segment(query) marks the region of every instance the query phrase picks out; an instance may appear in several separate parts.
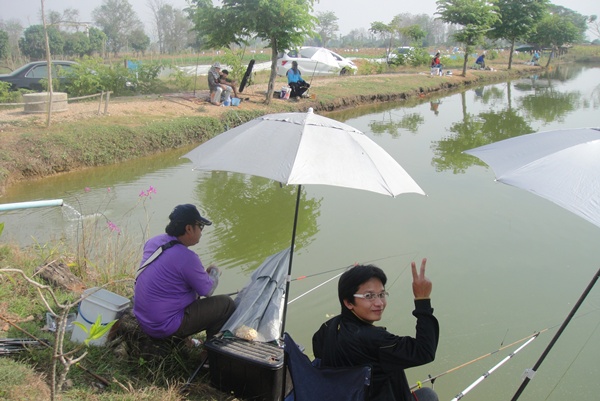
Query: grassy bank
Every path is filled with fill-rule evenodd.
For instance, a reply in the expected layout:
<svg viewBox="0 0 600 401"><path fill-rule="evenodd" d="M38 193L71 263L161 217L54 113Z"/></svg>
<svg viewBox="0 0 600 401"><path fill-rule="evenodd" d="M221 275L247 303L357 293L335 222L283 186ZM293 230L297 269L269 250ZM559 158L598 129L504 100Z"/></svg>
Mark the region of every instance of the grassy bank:
<svg viewBox="0 0 600 401"><path fill-rule="evenodd" d="M42 178L49 175L71 171L78 169L118 163L126 160L205 141L227 129L264 114L283 111L304 111L311 106L319 113L380 102L400 101L428 97L442 91L457 90L469 86L502 81L540 68L520 65L509 71L499 63L491 65L495 71L479 71L469 70L466 77L459 76L457 69L453 76L433 77L422 68L418 69L402 67L386 73L330 78L314 77L310 92L316 99L304 99L299 102L285 102L274 98L268 106L263 103L267 79L267 73L258 73L252 91L258 95L238 108L216 108L207 104L199 107L190 107L183 116L164 115L153 113L148 105L164 97L119 99L111 105L113 109L124 102L139 104L137 112L123 115L110 115L92 118L75 118L71 121L56 123L46 128L43 120L8 120L0 124L0 196L11 183L21 180ZM372 72L373 68L384 68L365 61L358 61L360 70ZM278 78L276 89L285 83L284 78Z"/></svg>

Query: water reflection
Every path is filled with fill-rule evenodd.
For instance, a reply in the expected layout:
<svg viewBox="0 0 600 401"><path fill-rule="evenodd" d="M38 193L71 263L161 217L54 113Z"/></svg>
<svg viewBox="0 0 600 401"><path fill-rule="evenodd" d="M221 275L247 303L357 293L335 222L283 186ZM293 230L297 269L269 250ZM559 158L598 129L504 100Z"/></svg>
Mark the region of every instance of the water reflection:
<svg viewBox="0 0 600 401"><path fill-rule="evenodd" d="M414 134L418 132L419 127L424 123L425 119L420 113L411 113L405 114L396 119L396 113L390 111L383 113L382 121L374 121L369 124L370 131L377 135L388 134L397 139L401 135L401 130L405 130Z"/></svg>
<svg viewBox="0 0 600 401"><path fill-rule="evenodd" d="M293 216L296 200L297 186L282 186L278 183L259 177L223 172L211 172L196 186L195 195L199 202L209 208L211 218L215 224L213 237L208 245L214 258L220 261L220 265L226 267L241 267L245 270L256 268L256 260L261 261L268 256L290 246L292 231ZM319 214L320 199L307 199L306 192L302 190L296 235L296 248L300 249L309 245L317 231L317 218Z"/></svg>
<svg viewBox="0 0 600 401"><path fill-rule="evenodd" d="M514 85L520 90L518 98L513 98L512 90L513 82L508 82L503 85L496 85L474 88L475 102L479 102L490 107L476 114L468 112L467 92L461 93L462 120L451 123L447 130L455 135L448 135L437 141L432 142L434 157L432 161L438 171L450 170L454 173L464 173L472 164L486 165L462 153L465 150L517 136L534 132L533 124L537 122L543 126L552 123L562 122L568 116L580 109L590 107L598 97L599 88L595 88L588 96L590 100L586 101L586 96L579 90L566 90L556 84L580 77L585 68L559 67L539 77L535 75L527 79L518 80ZM532 84L528 86L523 83L530 79ZM544 85L535 84L544 81ZM518 106L513 109L513 102ZM493 109L500 106L499 111Z"/></svg>
<svg viewBox="0 0 600 401"><path fill-rule="evenodd" d="M432 162L435 166L437 171L451 170L455 174L465 172L467 168L475 164L486 165L478 159L462 153L463 151L508 138L533 132L532 128L519 113L511 108L498 112L491 111L479 113L477 116L469 114L464 115L462 121L455 122L449 127L449 131L455 134L447 136L438 141L432 141L432 148L434 155Z"/></svg>

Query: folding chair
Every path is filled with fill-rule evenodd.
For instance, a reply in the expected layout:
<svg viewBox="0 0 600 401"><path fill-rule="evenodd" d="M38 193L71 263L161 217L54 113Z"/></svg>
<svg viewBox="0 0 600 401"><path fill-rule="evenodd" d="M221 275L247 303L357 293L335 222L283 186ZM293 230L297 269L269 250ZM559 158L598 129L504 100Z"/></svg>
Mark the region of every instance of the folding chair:
<svg viewBox="0 0 600 401"><path fill-rule="evenodd" d="M331 368L315 367L304 353L298 347L289 334L285 332L284 339L284 348L286 365L293 383L293 389L286 401L362 401L366 399L370 382L371 366L362 366L342 368Z"/></svg>

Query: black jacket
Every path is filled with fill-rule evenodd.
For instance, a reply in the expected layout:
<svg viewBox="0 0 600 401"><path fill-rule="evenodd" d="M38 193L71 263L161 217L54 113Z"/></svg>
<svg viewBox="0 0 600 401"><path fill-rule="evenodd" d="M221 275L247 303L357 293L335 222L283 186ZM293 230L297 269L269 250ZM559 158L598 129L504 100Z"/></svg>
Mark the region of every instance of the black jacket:
<svg viewBox="0 0 600 401"><path fill-rule="evenodd" d="M312 338L314 356L320 358L323 366L336 367L366 365L372 366L372 374L369 401L407 401L412 400L409 386L404 369L425 364L434 360L439 338L439 326L437 320L433 315L433 309L429 300L416 300L413 315L417 318L416 337L398 336L390 333L383 327L377 327L361 320L345 307L341 314L331 319L323 324Z"/></svg>

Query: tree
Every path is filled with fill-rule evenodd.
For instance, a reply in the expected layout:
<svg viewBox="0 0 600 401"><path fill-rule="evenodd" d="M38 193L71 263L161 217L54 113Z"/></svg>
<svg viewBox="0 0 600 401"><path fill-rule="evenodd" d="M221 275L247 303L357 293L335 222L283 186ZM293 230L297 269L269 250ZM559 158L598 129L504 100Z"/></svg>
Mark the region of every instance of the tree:
<svg viewBox="0 0 600 401"><path fill-rule="evenodd" d="M8 35L9 39L9 57L11 57L11 62L18 58L20 54L19 44L19 40L22 35L24 29L19 20L15 19L4 21L0 19L0 29L4 30Z"/></svg>
<svg viewBox="0 0 600 401"><path fill-rule="evenodd" d="M136 53L140 53L144 54L144 53L150 44L150 38L144 33L143 29L137 29L130 33L128 40L132 48Z"/></svg>
<svg viewBox="0 0 600 401"><path fill-rule="evenodd" d="M182 10L174 8L168 4L164 4L163 0L148 0L148 5L151 9L154 17L154 28L158 41L159 51L161 54L168 53L177 53L189 46L194 39L190 35L193 25L191 21Z"/></svg>
<svg viewBox="0 0 600 401"><path fill-rule="evenodd" d="M68 27L75 27L75 30L78 31L78 27L80 26L78 22L79 18L79 11L71 8L66 8L62 13L54 10L49 10L46 14L47 25L54 27L60 31L65 29ZM40 15L40 21L42 18L40 13Z"/></svg>
<svg viewBox="0 0 600 401"><path fill-rule="evenodd" d="M548 6L548 10L551 14L559 16L570 22L575 27L578 32L578 37L569 42L571 43L581 43L585 42L585 35L588 28L588 24L590 17L581 14L573 10L560 6L551 4Z"/></svg>
<svg viewBox="0 0 600 401"><path fill-rule="evenodd" d="M326 47L328 42L333 38L334 38L336 33L339 29L338 22L338 17L331 11L327 11L325 12L318 12L316 16L317 19L316 30L320 38L319 42L321 46Z"/></svg>
<svg viewBox="0 0 600 401"><path fill-rule="evenodd" d="M107 37L106 42L107 48L116 55L122 48L127 46L130 34L137 29L143 29L143 25L137 16L130 3L126 0L104 0L102 5L92 11L92 15L94 22L100 27Z"/></svg>
<svg viewBox="0 0 600 401"><path fill-rule="evenodd" d="M88 55L92 55L95 51L100 54L104 54L105 50L105 46L107 39L106 34L97 28L91 27L88 31L89 40L90 42L90 46Z"/></svg>
<svg viewBox="0 0 600 401"><path fill-rule="evenodd" d="M7 32L3 30L0 30L0 60L5 60L10 54L9 40L9 36Z"/></svg>
<svg viewBox="0 0 600 401"><path fill-rule="evenodd" d="M24 55L32 59L37 60L45 58L46 52L44 29L43 25L31 25L25 30L22 38L20 39L19 44L21 51ZM52 27L48 27L47 32L48 33L50 52L53 54L62 54L63 52L64 41L62 36L56 28Z"/></svg>
<svg viewBox="0 0 600 401"><path fill-rule="evenodd" d="M412 25L401 29L401 33L405 36L411 39L412 43L416 46L422 47L423 45L422 41L426 37L427 33L418 25Z"/></svg>
<svg viewBox="0 0 600 401"><path fill-rule="evenodd" d="M150 9L153 15L154 19L154 28L158 43L159 49L159 53L165 53L164 46L164 38L165 34L164 29L164 24L159 13L162 8L166 6L163 0L147 0L147 5Z"/></svg>
<svg viewBox="0 0 600 401"><path fill-rule="evenodd" d="M535 24L540 21L548 5L548 0L497 0L496 5L498 6L502 21L498 20L493 26L493 30L489 32L488 37L495 39L505 39L509 41L511 45L508 65L508 69L511 70L515 42L524 40L535 28Z"/></svg>
<svg viewBox="0 0 600 401"><path fill-rule="evenodd" d="M498 12L498 8L494 5L483 0L437 0L437 13L441 16L438 18L447 23L459 25L462 27L453 35L457 41L465 45L464 62L462 76L466 76L466 72L469 54L474 46L481 43L483 40L484 36L499 19Z"/></svg>
<svg viewBox="0 0 600 401"><path fill-rule="evenodd" d="M229 47L233 44L243 45L247 43L249 38L256 37L267 41L271 50L271 70L265 102L269 105L272 95L276 76L277 56L280 51L293 48L302 44L305 39L314 35L314 29L317 19L310 14L313 9L314 0L222 0L222 7L214 7L211 0L191 0L196 4L196 8L189 9L197 32L205 40L202 47L211 48Z"/></svg>
<svg viewBox="0 0 600 401"><path fill-rule="evenodd" d="M588 22L589 26L589 30L596 36L600 39L600 22L597 17L596 15L591 15L589 18Z"/></svg>
<svg viewBox="0 0 600 401"><path fill-rule="evenodd" d="M393 28L388 24L378 21L374 21L376 22L372 22L369 31L378 36L385 41L388 41L388 44L386 46L386 54L389 55L391 51L392 47L393 35Z"/></svg>
<svg viewBox="0 0 600 401"><path fill-rule="evenodd" d="M580 28L576 26L568 16L548 13L542 19L535 27L535 31L529 36L529 41L540 47L547 47L551 48L554 55L558 53L560 47L568 43L574 43L580 41L583 34ZM553 56L548 58L546 67L548 67Z"/></svg>
<svg viewBox="0 0 600 401"><path fill-rule="evenodd" d="M82 32L76 32L64 34L65 42L64 46L64 50L65 54L73 56L77 56L82 57L87 54L90 54L90 41L89 36Z"/></svg>

